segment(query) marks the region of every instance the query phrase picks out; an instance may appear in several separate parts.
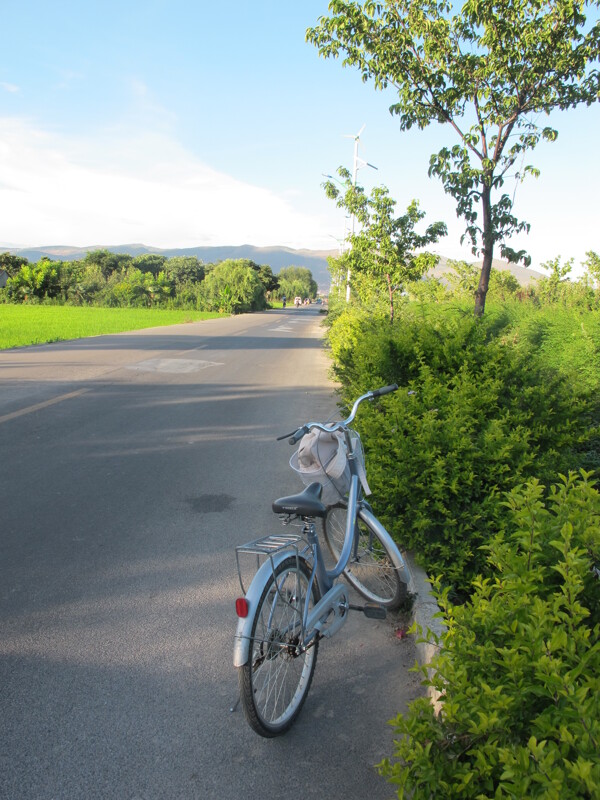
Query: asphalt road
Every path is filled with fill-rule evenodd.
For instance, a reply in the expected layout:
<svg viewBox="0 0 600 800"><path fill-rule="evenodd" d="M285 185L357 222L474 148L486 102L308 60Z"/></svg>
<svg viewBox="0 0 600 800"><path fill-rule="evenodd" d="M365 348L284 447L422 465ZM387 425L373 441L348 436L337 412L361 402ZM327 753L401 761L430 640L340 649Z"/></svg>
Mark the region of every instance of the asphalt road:
<svg viewBox="0 0 600 800"><path fill-rule="evenodd" d="M247 727L241 711L229 712L237 694L237 678L232 665L235 597L239 594L234 546L279 528L269 504L274 497L302 488L287 465L292 449L274 438L308 419L328 417L335 410L318 310L313 306L0 352L0 798L8 800L171 800L204 798L237 799L256 792L268 800L292 793L306 799L323 797L378 800L395 794L372 766L392 751L392 732L385 722L419 693L418 679L407 670L416 660L412 641L394 637L393 621L373 622L355 614L335 640L323 644L312 688L298 723L284 738L264 741Z"/></svg>

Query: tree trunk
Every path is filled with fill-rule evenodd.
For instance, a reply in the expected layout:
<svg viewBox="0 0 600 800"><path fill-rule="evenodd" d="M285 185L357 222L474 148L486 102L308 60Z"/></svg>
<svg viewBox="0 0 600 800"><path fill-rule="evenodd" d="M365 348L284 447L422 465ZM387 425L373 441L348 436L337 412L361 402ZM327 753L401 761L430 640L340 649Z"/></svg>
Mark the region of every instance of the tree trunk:
<svg viewBox="0 0 600 800"><path fill-rule="evenodd" d="M488 289L493 257L494 240L492 226L491 201L491 188L487 186L483 189L481 198L483 214L483 260L478 287L475 293L475 306L474 310L475 316L479 317L483 316L485 308L486 297Z"/></svg>
<svg viewBox="0 0 600 800"><path fill-rule="evenodd" d="M390 324L393 324L394 316L393 292L393 288L392 286L390 274L386 272L386 278L388 286L389 297L390 305Z"/></svg>

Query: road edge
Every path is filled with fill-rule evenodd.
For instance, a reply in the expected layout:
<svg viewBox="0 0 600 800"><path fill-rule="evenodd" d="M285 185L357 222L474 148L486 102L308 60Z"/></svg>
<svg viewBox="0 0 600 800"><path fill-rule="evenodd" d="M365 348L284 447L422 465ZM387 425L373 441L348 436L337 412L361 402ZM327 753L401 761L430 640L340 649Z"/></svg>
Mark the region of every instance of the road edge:
<svg viewBox="0 0 600 800"><path fill-rule="evenodd" d="M430 665L433 659L441 651L441 640L447 629L442 617L442 613L439 607L432 590L432 585L426 573L416 562L413 553L406 552L402 554L406 561L410 574L409 591L413 596L413 605L411 611L411 623L417 627L415 638L418 664L426 667L428 677L433 676L434 670ZM437 712L441 709L440 693L430 685L426 688L426 693Z"/></svg>

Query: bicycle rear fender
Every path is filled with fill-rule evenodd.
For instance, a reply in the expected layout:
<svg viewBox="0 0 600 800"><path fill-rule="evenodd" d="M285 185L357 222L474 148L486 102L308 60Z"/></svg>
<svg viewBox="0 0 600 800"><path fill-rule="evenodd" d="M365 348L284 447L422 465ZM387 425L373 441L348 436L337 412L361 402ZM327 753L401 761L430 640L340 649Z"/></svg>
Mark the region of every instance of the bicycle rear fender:
<svg viewBox="0 0 600 800"><path fill-rule="evenodd" d="M237 629L234 639L234 655L233 659L234 667L242 667L249 660L251 630L254 619L254 613L267 583L281 562L294 555L294 551L287 549L278 552L269 557L261 566L254 577L245 596L249 607L248 617L238 619Z"/></svg>

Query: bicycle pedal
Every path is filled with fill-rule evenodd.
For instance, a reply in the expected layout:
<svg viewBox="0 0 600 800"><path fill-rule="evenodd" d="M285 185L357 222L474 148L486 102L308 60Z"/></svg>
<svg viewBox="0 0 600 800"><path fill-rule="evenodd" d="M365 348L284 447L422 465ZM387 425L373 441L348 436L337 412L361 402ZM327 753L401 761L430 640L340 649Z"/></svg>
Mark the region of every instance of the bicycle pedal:
<svg viewBox="0 0 600 800"><path fill-rule="evenodd" d="M363 606L358 606L352 605L349 607L353 610L361 611L367 618L385 620L387 616L387 612L384 607L376 604L368 603Z"/></svg>

